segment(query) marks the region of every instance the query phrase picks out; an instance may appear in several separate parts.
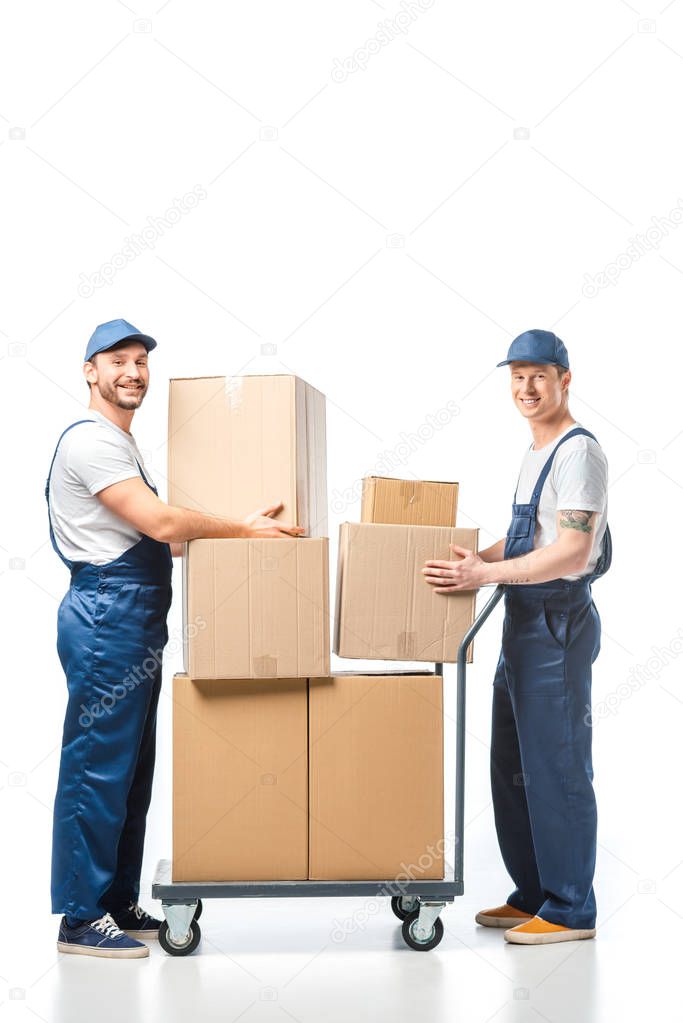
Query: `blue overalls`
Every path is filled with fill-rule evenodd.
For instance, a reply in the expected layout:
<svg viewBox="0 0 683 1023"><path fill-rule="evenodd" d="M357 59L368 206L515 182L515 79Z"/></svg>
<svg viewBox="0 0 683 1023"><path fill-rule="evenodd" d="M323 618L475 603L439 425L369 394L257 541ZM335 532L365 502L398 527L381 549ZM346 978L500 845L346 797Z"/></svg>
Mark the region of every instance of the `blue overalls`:
<svg viewBox="0 0 683 1023"><path fill-rule="evenodd" d="M555 924L581 929L595 927L596 905L592 883L595 869L597 816L591 752L591 669L600 649L600 619L592 598L591 583L609 569L612 555L611 535L607 526L601 554L594 571L574 581L560 578L541 584L506 585L502 647L493 685L491 776L495 824L503 861L516 887L506 901L510 905ZM505 543L505 559L517 557L532 551L541 492L558 448L573 436L593 434L579 426L562 437L545 463L528 504L512 504L512 519Z"/></svg>
<svg viewBox="0 0 683 1023"><path fill-rule="evenodd" d="M150 801L155 757L156 713L161 684L162 652L168 638L166 618L171 602L172 559L169 545L146 536L114 560L103 565L67 561L57 546L51 521L49 494L50 479L59 444L69 429L94 420L81 420L68 427L59 438L45 488L52 546L71 572L71 584L59 607L57 623L57 650L66 676L68 695L54 814L52 865L52 912L90 920L138 901L146 817ZM142 479L156 493L138 463Z"/></svg>

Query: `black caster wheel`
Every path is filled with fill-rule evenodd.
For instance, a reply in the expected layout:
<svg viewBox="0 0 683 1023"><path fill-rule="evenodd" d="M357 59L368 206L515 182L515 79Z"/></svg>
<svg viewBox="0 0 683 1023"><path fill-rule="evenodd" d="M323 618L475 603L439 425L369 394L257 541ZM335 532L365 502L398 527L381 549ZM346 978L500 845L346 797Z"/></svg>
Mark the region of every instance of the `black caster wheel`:
<svg viewBox="0 0 683 1023"><path fill-rule="evenodd" d="M419 900L417 896L396 896L391 898L391 907L392 911L397 918L402 921L411 913L419 908Z"/></svg>
<svg viewBox="0 0 683 1023"><path fill-rule="evenodd" d="M197 899L197 906L194 914L193 921L197 921L201 916L203 908L203 904L201 899Z"/></svg>
<svg viewBox="0 0 683 1023"><path fill-rule="evenodd" d="M426 940L419 940L415 934L415 927L419 914L419 909L405 917L402 927L402 935L405 942L411 949L418 951L428 951L436 947L442 940L444 931L442 922L440 918L436 919L433 925L431 933Z"/></svg>
<svg viewBox="0 0 683 1023"><path fill-rule="evenodd" d="M201 939L201 932L195 918L190 925L187 937L183 943L179 944L172 940L167 923L164 919L159 927L158 940L160 945L166 953L172 956L184 956L189 955L197 949Z"/></svg>

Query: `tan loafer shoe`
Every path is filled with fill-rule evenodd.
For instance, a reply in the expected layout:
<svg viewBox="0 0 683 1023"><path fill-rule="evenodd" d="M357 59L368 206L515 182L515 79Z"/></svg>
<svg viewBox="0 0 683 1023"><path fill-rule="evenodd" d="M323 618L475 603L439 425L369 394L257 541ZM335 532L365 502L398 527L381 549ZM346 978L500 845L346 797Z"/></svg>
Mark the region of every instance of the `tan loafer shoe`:
<svg viewBox="0 0 683 1023"><path fill-rule="evenodd" d="M484 926L499 928L511 928L518 924L522 924L533 919L533 916L507 904L490 909L481 911L475 916L475 921Z"/></svg>
<svg viewBox="0 0 683 1023"><path fill-rule="evenodd" d="M584 929L573 929L551 923L536 916L526 922L505 931L504 936L505 940L511 943L534 945L595 938L596 928Z"/></svg>

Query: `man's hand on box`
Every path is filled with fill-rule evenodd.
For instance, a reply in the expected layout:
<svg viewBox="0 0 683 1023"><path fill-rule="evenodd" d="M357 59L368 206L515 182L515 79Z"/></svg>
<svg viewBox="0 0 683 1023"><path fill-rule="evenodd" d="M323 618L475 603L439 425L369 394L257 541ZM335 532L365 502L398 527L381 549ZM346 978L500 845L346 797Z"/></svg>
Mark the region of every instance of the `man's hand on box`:
<svg viewBox="0 0 683 1023"><path fill-rule="evenodd" d="M273 506L260 509L244 518L245 536L251 538L266 538L303 535L305 531L302 527L280 521L274 521L272 517L280 512L283 507L283 501Z"/></svg>
<svg viewBox="0 0 683 1023"><path fill-rule="evenodd" d="M489 567L477 554L467 549L454 544L449 544L450 550L459 557L457 561L435 560L426 561L425 566L422 570L426 582L435 587L436 593L443 594L476 589L487 582L487 571Z"/></svg>

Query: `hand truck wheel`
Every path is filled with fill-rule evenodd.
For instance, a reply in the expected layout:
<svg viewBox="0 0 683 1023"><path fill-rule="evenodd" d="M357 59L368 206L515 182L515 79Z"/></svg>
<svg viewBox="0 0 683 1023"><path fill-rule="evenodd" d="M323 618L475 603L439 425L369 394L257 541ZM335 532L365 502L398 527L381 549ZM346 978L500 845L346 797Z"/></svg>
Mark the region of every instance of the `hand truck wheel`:
<svg viewBox="0 0 683 1023"><path fill-rule="evenodd" d="M193 917L193 921L197 921L200 917L202 913L203 908L203 904L201 899L197 899L197 906Z"/></svg>
<svg viewBox="0 0 683 1023"><path fill-rule="evenodd" d="M416 896L395 896L391 898L391 907L392 911L397 918L402 921L411 913L419 908L419 898Z"/></svg>
<svg viewBox="0 0 683 1023"><path fill-rule="evenodd" d="M201 939L201 932L195 917L189 927L185 941L178 943L171 938L167 921L164 920L160 925L158 935L158 941L163 950L172 956L185 956L190 954L195 951L199 944Z"/></svg>
<svg viewBox="0 0 683 1023"><path fill-rule="evenodd" d="M438 945L442 940L444 931L443 923L438 916L435 920L430 933L423 941L416 933L416 925L419 915L419 909L405 916L402 927L402 935L405 942L411 949L418 951L429 951Z"/></svg>

